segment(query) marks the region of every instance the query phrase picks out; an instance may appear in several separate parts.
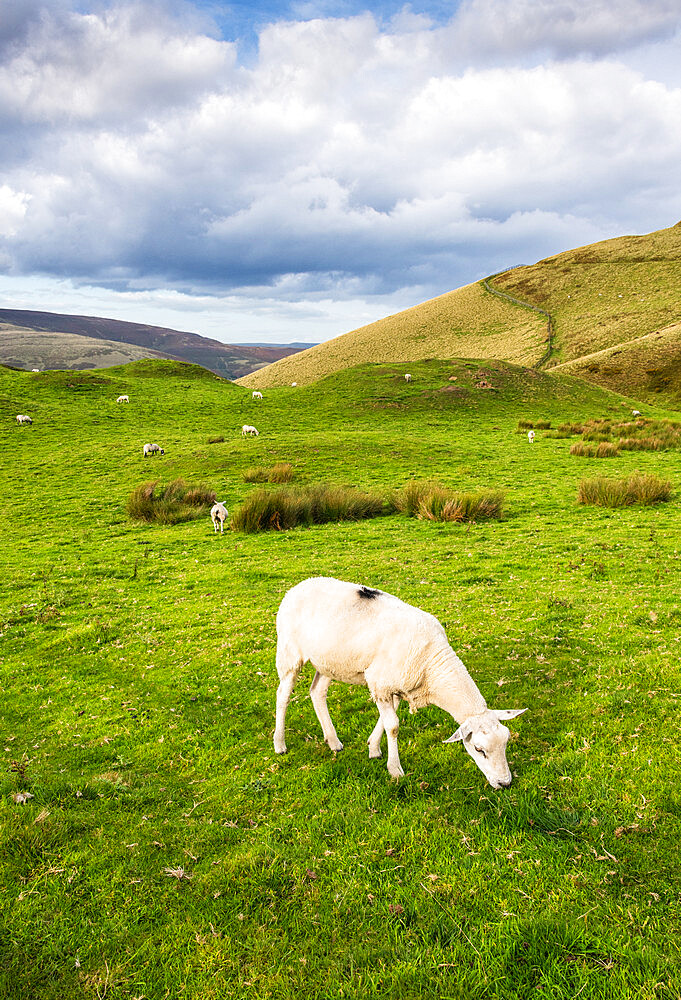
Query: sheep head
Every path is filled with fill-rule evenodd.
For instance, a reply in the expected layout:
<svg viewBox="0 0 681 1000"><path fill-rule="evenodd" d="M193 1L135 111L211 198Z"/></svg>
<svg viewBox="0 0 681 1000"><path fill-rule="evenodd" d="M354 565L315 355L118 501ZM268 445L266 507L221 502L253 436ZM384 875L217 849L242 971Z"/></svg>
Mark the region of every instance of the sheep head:
<svg viewBox="0 0 681 1000"><path fill-rule="evenodd" d="M512 778L506 758L506 748L510 735L509 729L500 720L509 720L522 714L527 709L511 710L486 710L480 714L466 718L456 731L445 743L462 742L464 747L494 789L511 786Z"/></svg>

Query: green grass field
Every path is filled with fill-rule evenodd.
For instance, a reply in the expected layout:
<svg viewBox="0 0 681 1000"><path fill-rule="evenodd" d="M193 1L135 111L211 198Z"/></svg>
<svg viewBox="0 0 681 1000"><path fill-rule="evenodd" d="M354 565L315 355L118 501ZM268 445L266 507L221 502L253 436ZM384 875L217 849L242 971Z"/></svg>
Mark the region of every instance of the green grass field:
<svg viewBox="0 0 681 1000"><path fill-rule="evenodd" d="M413 383L404 383L405 364L365 365L299 389L271 389L255 404L249 392L189 365L145 361L105 372L25 374L0 369L1 516L0 663L1 998L11 1000L374 998L638 998L681 997L679 844L681 803L677 716L681 699L681 451L626 451L608 461L569 455L571 441L538 429L534 446L517 429L519 419L562 421L626 417L636 403L580 381L495 362L409 362ZM288 710L287 756L273 754L275 613L286 589L312 575L331 575L380 587L436 615L492 707L530 709L510 726L511 789L494 792L459 745L442 746L455 724L436 708L401 716L400 753L406 776L397 784L365 747L377 714L365 689L332 686L328 705L345 749L336 756L325 747L307 692L309 666ZM323 482L386 490L431 478L457 490L503 489L504 519L463 526L395 515L281 532L215 535L209 518L166 527L129 521L125 504L133 488L152 478L205 482L233 510L260 485L243 480L246 469L290 461L298 484ZM581 478L639 471L672 479L672 500L654 507L601 508L576 503ZM163 458L142 459L147 440L166 448ZM258 426L259 438L241 439L242 423ZM15 413L31 414L33 426L16 427ZM639 404L648 417L675 415ZM130 405L115 405L118 393L130 393Z"/></svg>

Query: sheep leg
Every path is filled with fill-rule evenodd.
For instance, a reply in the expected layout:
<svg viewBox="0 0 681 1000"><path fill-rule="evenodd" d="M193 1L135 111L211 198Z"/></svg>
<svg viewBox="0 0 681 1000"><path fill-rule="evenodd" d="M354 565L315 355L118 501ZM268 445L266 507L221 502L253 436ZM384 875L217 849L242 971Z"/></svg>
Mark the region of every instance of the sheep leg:
<svg viewBox="0 0 681 1000"><path fill-rule="evenodd" d="M380 745L384 730L383 720L379 713L379 719L367 742L369 747L369 759L381 758L382 754ZM393 695L392 702L396 713L399 706L400 699L398 695Z"/></svg>
<svg viewBox="0 0 681 1000"><path fill-rule="evenodd" d="M399 758L397 739L399 728L399 720L394 705L394 697L389 700L383 700L377 701L377 707L380 713L381 721L387 736L388 754L387 768L392 777L398 778L404 775Z"/></svg>
<svg viewBox="0 0 681 1000"><path fill-rule="evenodd" d="M294 685L303 664L302 658L291 655L285 647L278 644L276 658L277 669L280 679L280 683L277 690L276 703L276 720L274 736L274 749L276 754L282 754L286 752L285 733L285 718L287 708Z"/></svg>
<svg viewBox="0 0 681 1000"><path fill-rule="evenodd" d="M339 739L329 714L327 702L327 693L332 679L322 675L317 671L314 676L310 690L310 696L326 741L330 749L336 752L343 749L343 745Z"/></svg>

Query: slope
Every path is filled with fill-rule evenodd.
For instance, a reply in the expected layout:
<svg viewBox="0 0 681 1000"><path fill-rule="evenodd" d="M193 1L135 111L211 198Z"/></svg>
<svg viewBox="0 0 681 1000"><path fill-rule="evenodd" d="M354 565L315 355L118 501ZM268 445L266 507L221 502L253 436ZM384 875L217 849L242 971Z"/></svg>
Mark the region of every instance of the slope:
<svg viewBox="0 0 681 1000"><path fill-rule="evenodd" d="M232 379L271 363L300 349L294 346L281 346L265 347L246 345L230 345L193 333L142 324L102 318L69 315L28 310L0 309L0 323L11 327L58 334L67 334L122 343L144 348L146 356L173 357L203 366L226 378ZM54 341L49 355L54 362L59 361L58 341ZM12 349L15 359L23 359L18 337ZM48 366L24 363L16 366L27 368ZM71 367L63 362L52 367ZM31 345L27 344L27 356L31 350ZM0 362L5 361L4 355L0 353ZM129 357L141 356L134 353Z"/></svg>
<svg viewBox="0 0 681 1000"><path fill-rule="evenodd" d="M504 359L519 364L532 365L538 362L546 350L546 320L540 315L491 295L478 283L458 289L282 360L238 381L248 387L268 387L292 383L307 384L338 370L369 362L414 361L429 358L467 357Z"/></svg>
<svg viewBox="0 0 681 1000"><path fill-rule="evenodd" d="M144 358L168 358L162 352L128 343L77 335L69 333L46 332L4 324L0 324L0 363L18 368L31 369L80 369L103 368L124 364Z"/></svg>

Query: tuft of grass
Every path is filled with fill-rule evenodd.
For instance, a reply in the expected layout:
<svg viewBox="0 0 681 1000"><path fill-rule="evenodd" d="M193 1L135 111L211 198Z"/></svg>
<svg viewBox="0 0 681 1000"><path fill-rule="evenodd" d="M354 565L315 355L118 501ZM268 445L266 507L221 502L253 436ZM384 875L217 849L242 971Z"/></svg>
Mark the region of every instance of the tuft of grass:
<svg viewBox="0 0 681 1000"><path fill-rule="evenodd" d="M219 443L223 443L224 441L224 436L217 436L215 437L210 437L207 439L207 443L210 444Z"/></svg>
<svg viewBox="0 0 681 1000"><path fill-rule="evenodd" d="M570 448L570 454L583 457L594 457L595 451L593 446L579 442L573 443Z"/></svg>
<svg viewBox="0 0 681 1000"><path fill-rule="evenodd" d="M578 492L578 502L582 504L597 505L614 508L637 504L650 505L670 500L671 494L671 481L652 473L640 473L636 472L626 477L618 478L601 476L580 481Z"/></svg>
<svg viewBox="0 0 681 1000"><path fill-rule="evenodd" d="M529 429L537 429L546 430L551 427L551 420L538 420L532 421L525 419L519 419L517 427L518 431L521 431Z"/></svg>
<svg viewBox="0 0 681 1000"><path fill-rule="evenodd" d="M306 487L285 487L275 490L260 489L253 493L233 515L231 523L234 529L246 533L252 533L271 530L288 530L295 527L349 520L355 521L379 516L393 512L393 508L382 493L370 492L361 492L349 487L325 484L314 484Z"/></svg>
<svg viewBox="0 0 681 1000"><path fill-rule="evenodd" d="M216 501L216 492L203 484L191 484L179 478L166 485L160 485L158 480L143 483L132 491L128 499L126 507L128 515L133 520L170 525L188 521L203 516Z"/></svg>
<svg viewBox="0 0 681 1000"><path fill-rule="evenodd" d="M294 477L294 472L292 464L288 462L280 462L273 465L269 470L261 466L248 468L243 476L245 482L263 483L267 482L281 484L291 481Z"/></svg>
<svg viewBox="0 0 681 1000"><path fill-rule="evenodd" d="M602 441L597 446L595 450L595 457L602 458L617 457L620 453L616 444L606 441Z"/></svg>
<svg viewBox="0 0 681 1000"><path fill-rule="evenodd" d="M393 501L396 509L402 513L425 520L459 522L501 519L504 496L503 491L495 490L484 490L477 492L458 492L431 481L412 481L396 494Z"/></svg>

